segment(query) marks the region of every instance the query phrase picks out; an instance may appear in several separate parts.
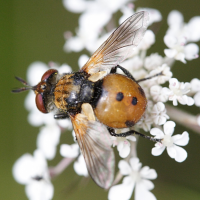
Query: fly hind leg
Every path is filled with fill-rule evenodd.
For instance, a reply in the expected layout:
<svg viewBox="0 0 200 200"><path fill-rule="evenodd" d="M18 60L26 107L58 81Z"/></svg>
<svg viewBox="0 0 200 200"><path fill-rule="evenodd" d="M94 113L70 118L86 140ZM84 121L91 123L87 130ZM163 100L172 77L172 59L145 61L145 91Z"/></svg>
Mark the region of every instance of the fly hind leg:
<svg viewBox="0 0 200 200"><path fill-rule="evenodd" d="M132 135L139 135L139 136L154 142L160 142L161 144L161 139L157 139L150 136L148 136L144 134L138 132L134 130L131 130L123 133L117 134L116 134L114 129L112 128L108 128L108 130L111 135L111 136L120 137L126 137Z"/></svg>
<svg viewBox="0 0 200 200"><path fill-rule="evenodd" d="M143 81L151 79L155 77L164 75L162 71L156 74L149 77L143 78L144 79L135 80L135 79L129 71L119 65L118 65L114 67L113 67L110 72L111 73L116 73L117 69L118 68L122 70L125 75L134 81L138 83Z"/></svg>
<svg viewBox="0 0 200 200"><path fill-rule="evenodd" d="M111 73L116 73L117 69L118 68L122 70L125 75L134 81L137 81L135 79L129 71L119 65L118 65L114 67L113 67L110 72Z"/></svg>

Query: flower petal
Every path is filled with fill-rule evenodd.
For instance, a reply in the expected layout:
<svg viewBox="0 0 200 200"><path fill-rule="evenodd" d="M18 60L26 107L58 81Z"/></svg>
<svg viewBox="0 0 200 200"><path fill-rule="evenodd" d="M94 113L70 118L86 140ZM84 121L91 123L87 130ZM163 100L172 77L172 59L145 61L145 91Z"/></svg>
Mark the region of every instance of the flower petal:
<svg viewBox="0 0 200 200"><path fill-rule="evenodd" d="M175 146L177 145L171 145L173 146L169 146L167 147L167 151L168 155L172 158L175 158L176 156L176 151Z"/></svg>
<svg viewBox="0 0 200 200"><path fill-rule="evenodd" d="M36 61L37 62L33 62L28 68L27 73L27 79L30 85L34 85L39 84L37 83L41 81L41 76L49 69L47 65L46 64L42 62Z"/></svg>
<svg viewBox="0 0 200 200"><path fill-rule="evenodd" d="M200 92L199 92L197 93L196 93L194 97L194 101L196 106L200 107Z"/></svg>
<svg viewBox="0 0 200 200"><path fill-rule="evenodd" d="M120 168L120 173L123 175L127 175L131 173L131 171L132 171L130 166L129 166L128 162L124 161L125 160L120 160L118 164L119 170Z"/></svg>
<svg viewBox="0 0 200 200"><path fill-rule="evenodd" d="M196 16L192 18L191 18L189 22L188 23L188 33L189 31L188 36L189 36L188 40L191 41L196 42L200 40L200 16Z"/></svg>
<svg viewBox="0 0 200 200"><path fill-rule="evenodd" d="M153 31L149 30L147 30L144 35L142 40L139 45L138 48L142 50L146 50L150 48L150 46L154 44L155 42L155 35Z"/></svg>
<svg viewBox="0 0 200 200"><path fill-rule="evenodd" d="M175 59L179 60L184 63L186 63L185 58L185 54L181 52L179 52L175 57Z"/></svg>
<svg viewBox="0 0 200 200"><path fill-rule="evenodd" d="M169 121L165 123L163 127L164 131L164 132L166 135L170 135L170 137L173 133L174 131L174 127L177 125L172 121Z"/></svg>
<svg viewBox="0 0 200 200"><path fill-rule="evenodd" d="M110 188L108 195L108 199L111 200L129 200L131 198L134 187L134 183L127 185L126 184L122 184L116 185Z"/></svg>
<svg viewBox="0 0 200 200"><path fill-rule="evenodd" d="M40 149L43 153L46 158L50 160L54 158L56 153L56 148L60 140L60 136L61 132L60 128L55 124L51 124L53 125L48 125L41 128L39 135L38 133L37 141L37 145L38 149Z"/></svg>
<svg viewBox="0 0 200 200"><path fill-rule="evenodd" d="M125 158L129 155L130 151L130 144L128 141L128 143L123 145L123 149L122 147L119 152L120 157Z"/></svg>
<svg viewBox="0 0 200 200"><path fill-rule="evenodd" d="M83 0L63 0L63 4L66 9L70 11L75 13L79 13L84 12L87 7L87 1Z"/></svg>
<svg viewBox="0 0 200 200"><path fill-rule="evenodd" d="M60 153L63 157L74 158L78 156L79 152L79 147L77 143L70 145L66 144L62 144L60 147Z"/></svg>
<svg viewBox="0 0 200 200"><path fill-rule="evenodd" d="M170 48L173 48L177 43L177 41L176 37L175 37L171 35L168 35L168 34L164 36L164 41L166 45ZM172 56L174 57L176 53L175 52L177 51L173 50L174 53L170 55L174 55Z"/></svg>
<svg viewBox="0 0 200 200"><path fill-rule="evenodd" d="M153 147L151 153L153 154L151 155L157 156L161 155L165 149L165 146L161 144L158 143L157 145L156 143L154 149Z"/></svg>
<svg viewBox="0 0 200 200"><path fill-rule="evenodd" d="M186 150L181 147L175 145L175 147L174 147L176 151L175 161L176 160L178 162L182 162L187 158L187 154Z"/></svg>
<svg viewBox="0 0 200 200"><path fill-rule="evenodd" d="M155 136L155 138L162 139L164 137L164 133L158 128L153 128L150 130L150 134Z"/></svg>
<svg viewBox="0 0 200 200"><path fill-rule="evenodd" d="M26 193L26 194L30 200L49 200L53 198L54 189L52 184L51 183L51 182L44 180L38 181L34 180L29 184L27 185L25 189Z"/></svg>
<svg viewBox="0 0 200 200"><path fill-rule="evenodd" d="M194 99L192 97L188 97L187 95L187 104L188 106L192 106L194 103Z"/></svg>
<svg viewBox="0 0 200 200"><path fill-rule="evenodd" d="M174 49L164 49L164 51L165 55L169 58L173 58L177 53L178 52Z"/></svg>
<svg viewBox="0 0 200 200"><path fill-rule="evenodd" d="M78 63L80 70L89 59L88 55L84 54L83 54L79 57L78 62Z"/></svg>
<svg viewBox="0 0 200 200"><path fill-rule="evenodd" d="M135 182L131 176L128 176L124 177L124 178L122 182L122 184L126 185L133 184L131 183Z"/></svg>
<svg viewBox="0 0 200 200"><path fill-rule="evenodd" d="M148 166L144 166L140 171L141 178L142 177L146 179L152 179L150 180L155 179L157 178L157 174L155 170L154 169L150 169Z"/></svg>
<svg viewBox="0 0 200 200"><path fill-rule="evenodd" d="M152 190L154 187L154 183L153 185L152 181L144 179L143 180L142 179L140 183L138 183L138 185L141 184L148 190Z"/></svg>
<svg viewBox="0 0 200 200"><path fill-rule="evenodd" d="M188 132L185 131L181 134L179 134L172 137L173 139L173 143L177 145L184 146L188 144L189 140L189 136Z"/></svg>
<svg viewBox="0 0 200 200"><path fill-rule="evenodd" d="M21 184L27 184L29 182L32 175L32 173L31 169L33 165L34 161L34 159L32 155L27 153L28 154L25 154L18 159L15 163L12 170L13 174L14 177L17 182Z"/></svg>
<svg viewBox="0 0 200 200"><path fill-rule="evenodd" d="M183 20L183 16L181 12L180 14L180 12L176 10L172 10L169 14L167 20L169 26L178 26L182 25L184 21Z"/></svg>
<svg viewBox="0 0 200 200"><path fill-rule="evenodd" d="M139 161L139 158L135 157L134 157L129 160L131 167L133 171L139 171L139 169L140 169L142 165Z"/></svg>
<svg viewBox="0 0 200 200"><path fill-rule="evenodd" d="M191 60L197 58L198 58L199 49L198 45L194 43L189 43L191 44L186 45L184 49L185 57L187 60Z"/></svg>
<svg viewBox="0 0 200 200"><path fill-rule="evenodd" d="M127 136L126 139L127 139L134 142L136 141L136 137L131 135L129 136Z"/></svg>
<svg viewBox="0 0 200 200"><path fill-rule="evenodd" d="M81 154L76 162L75 161L73 168L74 166L74 170L78 175L87 177L88 175L88 173L85 161L83 155Z"/></svg>
<svg viewBox="0 0 200 200"><path fill-rule="evenodd" d="M137 184L135 188L135 200L156 200L156 197L152 194L154 193L149 192L145 187L143 184Z"/></svg>

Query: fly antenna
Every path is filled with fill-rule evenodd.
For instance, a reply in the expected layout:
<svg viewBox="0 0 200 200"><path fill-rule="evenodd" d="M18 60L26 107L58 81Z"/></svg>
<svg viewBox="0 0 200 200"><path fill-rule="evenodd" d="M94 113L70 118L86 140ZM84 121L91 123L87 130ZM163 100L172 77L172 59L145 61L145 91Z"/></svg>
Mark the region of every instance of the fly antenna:
<svg viewBox="0 0 200 200"><path fill-rule="evenodd" d="M27 87L23 87L15 89L12 90L13 93L17 93L32 89L33 89L33 87L29 85L26 81L19 77L14 77L24 85Z"/></svg>

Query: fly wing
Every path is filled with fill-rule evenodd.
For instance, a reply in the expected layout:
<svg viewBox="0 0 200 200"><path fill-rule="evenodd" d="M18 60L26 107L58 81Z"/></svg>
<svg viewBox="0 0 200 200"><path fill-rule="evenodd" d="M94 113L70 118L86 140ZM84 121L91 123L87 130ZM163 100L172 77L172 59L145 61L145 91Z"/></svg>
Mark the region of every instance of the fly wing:
<svg viewBox="0 0 200 200"><path fill-rule="evenodd" d="M143 37L144 33L145 32L147 28L147 24L149 17L148 12L146 11L142 11L136 13L124 21L110 36L97 50L88 61L82 68L81 71L85 71L90 74L93 74L99 71L103 71L111 68L119 64L131 54L133 50L133 48L137 46Z"/></svg>
<svg viewBox="0 0 200 200"><path fill-rule="evenodd" d="M74 116L70 116L74 129L78 143L85 160L88 171L94 181L101 187L106 189L110 187L113 181L114 175L114 171L115 161L113 149L111 147L111 140L110 135L105 125L102 124L96 121L91 121L83 114L78 114Z"/></svg>

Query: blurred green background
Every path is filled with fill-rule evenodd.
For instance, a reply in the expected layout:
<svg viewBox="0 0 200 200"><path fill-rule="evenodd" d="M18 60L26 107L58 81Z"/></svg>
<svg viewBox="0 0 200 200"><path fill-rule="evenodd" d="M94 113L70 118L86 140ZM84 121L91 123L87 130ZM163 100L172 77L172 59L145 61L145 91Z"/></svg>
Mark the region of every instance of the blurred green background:
<svg viewBox="0 0 200 200"><path fill-rule="evenodd" d="M0 162L0 199L8 200L21 199L27 199L24 192L24 186L16 183L12 176L12 167L15 161L23 154L27 152L32 154L36 147L36 139L39 129L28 124L27 119L27 112L24 107L24 100L26 93L15 95L10 92L12 88L20 85L14 78L15 75L26 78L26 69L33 61L41 61L47 63L50 61L55 61L61 63L68 63L74 70L78 69L77 64L77 60L80 54L70 53L68 54L63 51L64 40L63 33L68 30L74 31L78 24L78 14L69 13L62 5L62 1L54 0L0 0L0 77L1 82L0 86L1 92L0 109L1 113L0 118L0 125L1 131L0 138L0 153L1 157ZM142 163L156 169L158 177L154 182L156 188L152 191L159 200L173 199L184 200L189 199L200 200L200 136L189 129L190 139L189 145L185 148L188 153L188 157L186 161L180 164L171 159L166 153L159 157L152 157L150 151L153 145L151 142L140 139L138 147L138 155ZM73 200L78 199L107 199L107 192L98 187L90 180L87 187L80 185L81 178L78 179L71 165L62 175L53 180L55 191L54 199L58 200L67 199ZM171 10L176 9L182 12L186 23L192 17L200 14L200 1L190 0L175 1L173 0L164 1L160 0L137 0L136 6L156 8L162 13L163 17L162 25L156 38L157 42L151 49L152 52L159 52L162 56L165 46L163 42L163 37L167 28L166 19L168 14ZM200 78L200 59L189 61L187 65L177 61L173 71L175 77L184 82L189 81L195 77ZM176 134L181 133L186 129L178 124L175 130ZM199 109L192 107L187 110L194 114L199 114ZM60 158L58 155L57 159L49 163L52 165L56 164ZM67 138L61 137L62 142L67 142ZM71 140L71 133L68 138Z"/></svg>

